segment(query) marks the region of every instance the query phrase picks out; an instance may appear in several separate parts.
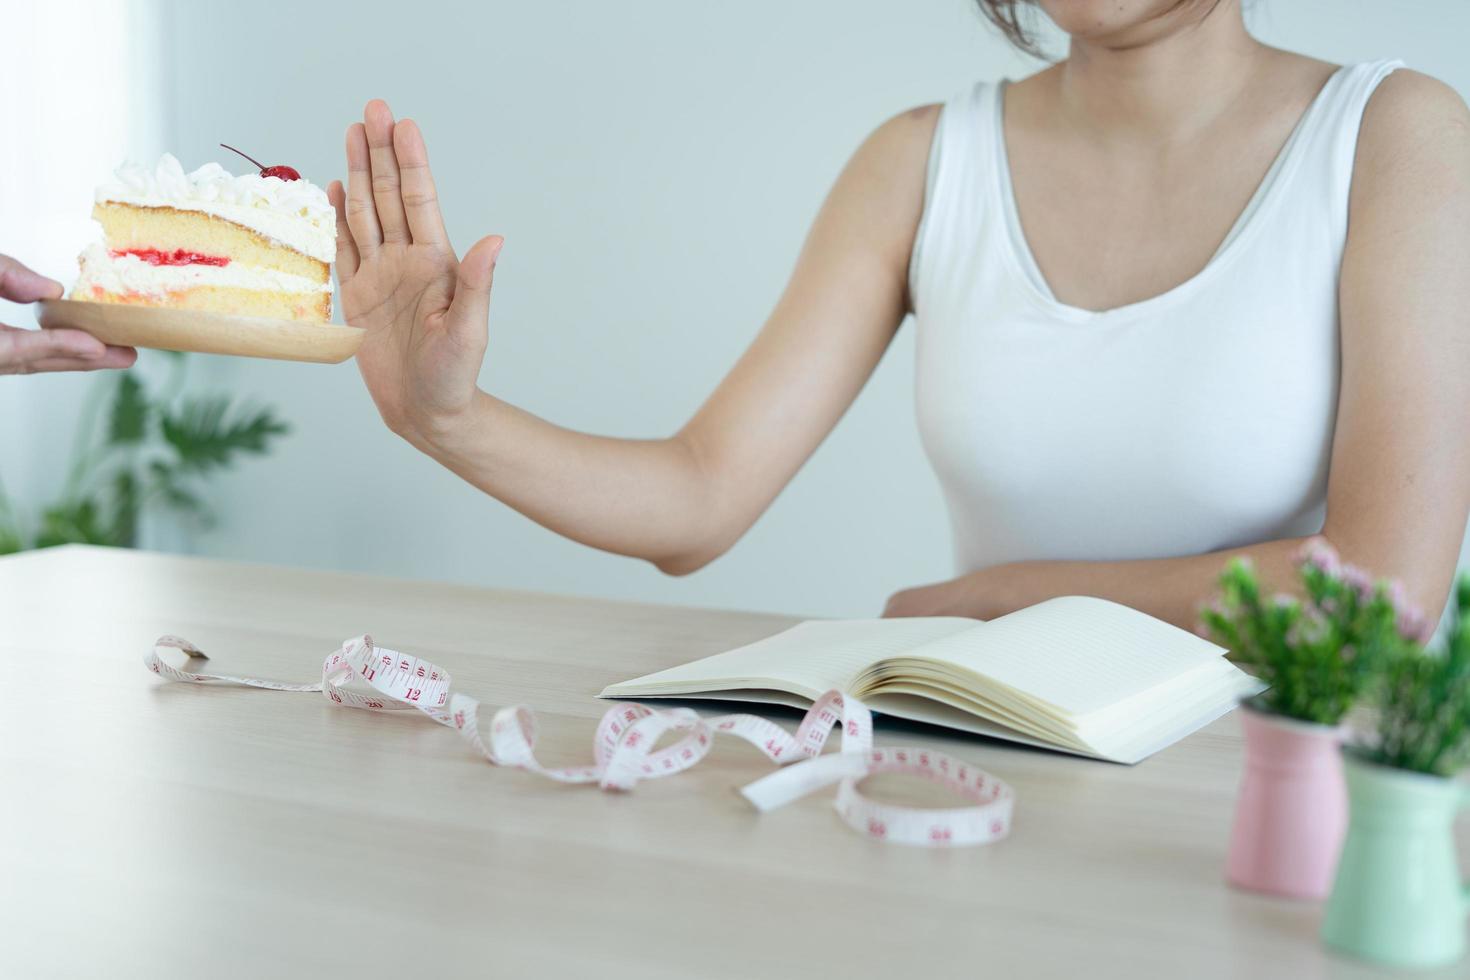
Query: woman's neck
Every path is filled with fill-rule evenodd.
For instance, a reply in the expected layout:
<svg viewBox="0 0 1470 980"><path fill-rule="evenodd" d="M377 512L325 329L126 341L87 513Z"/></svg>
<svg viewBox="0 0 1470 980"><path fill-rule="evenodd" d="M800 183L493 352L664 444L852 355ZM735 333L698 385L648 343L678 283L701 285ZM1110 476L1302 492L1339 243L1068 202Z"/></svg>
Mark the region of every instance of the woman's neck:
<svg viewBox="0 0 1470 980"><path fill-rule="evenodd" d="M1058 108L1077 126L1113 141L1171 143L1206 129L1245 91L1258 60L1269 50L1246 32L1238 0L1221 0L1204 14L1193 4L1182 4L1167 14L1129 30L1124 36L1073 38L1068 58L1052 69Z"/></svg>

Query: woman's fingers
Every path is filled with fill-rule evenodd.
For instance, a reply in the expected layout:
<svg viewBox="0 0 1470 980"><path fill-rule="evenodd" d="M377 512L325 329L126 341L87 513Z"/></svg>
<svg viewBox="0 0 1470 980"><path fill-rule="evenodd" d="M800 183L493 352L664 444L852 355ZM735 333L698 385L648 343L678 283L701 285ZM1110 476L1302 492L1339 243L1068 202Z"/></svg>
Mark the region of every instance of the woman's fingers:
<svg viewBox="0 0 1470 980"><path fill-rule="evenodd" d="M487 328L490 297L495 265L504 242L501 236L492 235L481 240L471 247L459 264L455 293L447 314L447 326L463 343L484 338Z"/></svg>
<svg viewBox="0 0 1470 980"><path fill-rule="evenodd" d="M338 281L350 279L359 266L380 244L418 242L449 247L421 132L411 119L395 124L389 107L381 100L371 100L364 109L364 122L352 124L347 133L348 182L345 190L327 191L338 213Z"/></svg>
<svg viewBox="0 0 1470 980"><path fill-rule="evenodd" d="M386 103L381 100L372 100L366 106L364 120L370 159L372 196L375 205L384 243L404 243L410 239L401 191L401 180L394 147L394 124L392 115Z"/></svg>
<svg viewBox="0 0 1470 980"><path fill-rule="evenodd" d="M0 298L20 303L61 298L63 291L60 284L33 271L17 260L0 253Z"/></svg>
<svg viewBox="0 0 1470 980"><path fill-rule="evenodd" d="M126 368L135 363L137 355L135 349L130 347L109 347L109 352L103 359L59 358L48 358L28 363L26 370L30 373L75 372Z"/></svg>
<svg viewBox="0 0 1470 980"><path fill-rule="evenodd" d="M403 119L393 127L393 145L401 182L401 199L406 215L409 231L414 242L448 246L448 239L438 204L436 191L422 134L412 119Z"/></svg>
<svg viewBox="0 0 1470 980"><path fill-rule="evenodd" d="M364 124L354 122L346 133L346 153L348 169L348 181L344 208L346 221L351 233L356 253L361 257L367 257L382 243L383 239L372 194L372 177L368 144Z"/></svg>
<svg viewBox="0 0 1470 980"><path fill-rule="evenodd" d="M70 371L128 367L137 359L134 348L110 346L82 331L68 328L28 330L0 325L0 373L31 373L47 371Z"/></svg>
<svg viewBox="0 0 1470 980"><path fill-rule="evenodd" d="M335 210L337 230L336 243L336 266L339 284L345 285L356 272L359 264L359 258L347 217L346 202L346 193L341 182L333 180L328 186L327 195Z"/></svg>

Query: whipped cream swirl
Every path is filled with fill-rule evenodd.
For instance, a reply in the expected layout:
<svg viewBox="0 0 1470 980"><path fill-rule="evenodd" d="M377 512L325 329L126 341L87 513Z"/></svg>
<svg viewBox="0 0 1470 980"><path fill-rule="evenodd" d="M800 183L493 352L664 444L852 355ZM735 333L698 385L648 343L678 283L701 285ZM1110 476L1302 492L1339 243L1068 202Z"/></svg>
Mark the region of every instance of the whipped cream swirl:
<svg viewBox="0 0 1470 980"><path fill-rule="evenodd" d="M166 207L207 213L244 226L287 247L329 264L335 257L336 227L335 213L323 189L304 179L291 181L256 173L232 175L217 163L210 162L187 174L174 156L165 153L154 168L128 163L115 170L115 180L96 189L97 203L113 202L142 207Z"/></svg>

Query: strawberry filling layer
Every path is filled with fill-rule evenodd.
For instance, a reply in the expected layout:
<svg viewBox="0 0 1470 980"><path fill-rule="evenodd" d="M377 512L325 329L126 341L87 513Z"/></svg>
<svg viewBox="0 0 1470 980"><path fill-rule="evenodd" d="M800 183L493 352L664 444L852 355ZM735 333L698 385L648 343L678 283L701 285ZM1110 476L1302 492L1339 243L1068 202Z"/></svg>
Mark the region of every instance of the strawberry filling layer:
<svg viewBox="0 0 1470 980"><path fill-rule="evenodd" d="M170 252L151 248L142 249L110 250L109 254L114 258L131 255L153 266L172 266L203 265L221 267L228 265L231 261L228 256L212 256L179 249Z"/></svg>

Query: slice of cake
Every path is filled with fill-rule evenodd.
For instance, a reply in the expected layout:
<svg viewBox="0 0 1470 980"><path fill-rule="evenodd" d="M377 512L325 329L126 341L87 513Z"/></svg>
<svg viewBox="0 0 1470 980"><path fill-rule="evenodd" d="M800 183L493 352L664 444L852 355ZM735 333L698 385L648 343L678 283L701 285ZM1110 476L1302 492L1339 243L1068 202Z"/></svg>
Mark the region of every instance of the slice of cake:
<svg viewBox="0 0 1470 980"><path fill-rule="evenodd" d="M263 168L261 172L234 176L213 162L186 174L175 157L165 154L153 170L129 164L117 169L115 181L98 188L93 216L102 226L103 240L87 248L80 257L80 276L69 297L74 300L169 307L247 316L314 321L331 319L330 265L335 255L336 221L326 193L288 167Z"/></svg>

